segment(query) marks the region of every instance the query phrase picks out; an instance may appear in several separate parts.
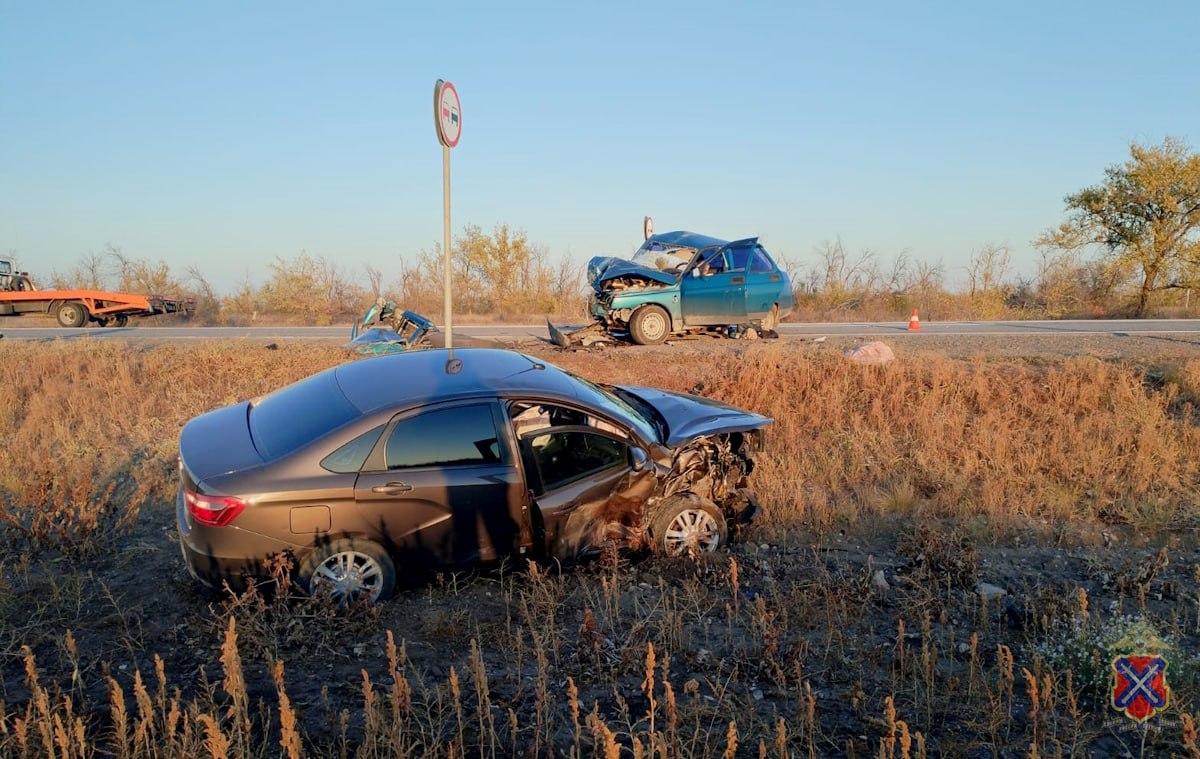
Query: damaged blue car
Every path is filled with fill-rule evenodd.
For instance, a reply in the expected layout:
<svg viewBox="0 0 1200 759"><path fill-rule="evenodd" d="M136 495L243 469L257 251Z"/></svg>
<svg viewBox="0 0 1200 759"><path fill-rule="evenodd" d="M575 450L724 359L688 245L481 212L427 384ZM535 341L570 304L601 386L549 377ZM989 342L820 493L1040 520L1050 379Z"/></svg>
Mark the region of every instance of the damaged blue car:
<svg viewBox="0 0 1200 759"><path fill-rule="evenodd" d="M351 341L345 346L356 355L379 355L404 352L411 350L432 347L430 337L439 331L430 320L412 311L400 311L394 302L379 298L368 309L360 320L353 325L351 332Z"/></svg>
<svg viewBox="0 0 1200 759"><path fill-rule="evenodd" d="M588 309L595 322L574 332L549 325L552 341L563 347L594 344L624 333L637 345L657 345L673 335L712 333L733 337L753 338L774 335L776 326L794 307L790 280L755 237L730 242L684 230L650 236L632 258L595 257L588 263L588 279L593 291Z"/></svg>

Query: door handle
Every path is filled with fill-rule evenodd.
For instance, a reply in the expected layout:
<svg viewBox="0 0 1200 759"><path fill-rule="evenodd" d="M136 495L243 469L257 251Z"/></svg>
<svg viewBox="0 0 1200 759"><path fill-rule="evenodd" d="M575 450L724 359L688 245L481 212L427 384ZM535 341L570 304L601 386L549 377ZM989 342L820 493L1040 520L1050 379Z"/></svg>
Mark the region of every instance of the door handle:
<svg viewBox="0 0 1200 759"><path fill-rule="evenodd" d="M769 281L773 282L777 282L781 281L781 276L778 274L771 274L769 277Z"/></svg>
<svg viewBox="0 0 1200 759"><path fill-rule="evenodd" d="M744 284L744 276L733 276L730 280L732 284Z"/></svg>
<svg viewBox="0 0 1200 759"><path fill-rule="evenodd" d="M395 481L372 487L372 492L380 494L395 495L413 490L412 485L404 482Z"/></svg>

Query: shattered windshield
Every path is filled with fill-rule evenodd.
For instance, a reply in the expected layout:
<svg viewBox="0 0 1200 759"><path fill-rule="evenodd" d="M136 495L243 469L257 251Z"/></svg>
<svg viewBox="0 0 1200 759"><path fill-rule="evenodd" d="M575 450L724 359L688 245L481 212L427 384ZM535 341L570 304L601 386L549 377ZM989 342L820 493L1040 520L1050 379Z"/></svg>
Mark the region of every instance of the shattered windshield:
<svg viewBox="0 0 1200 759"><path fill-rule="evenodd" d="M632 256L631 261L637 265L662 271L676 272L689 263L695 252L692 248L665 245L648 241Z"/></svg>
<svg viewBox="0 0 1200 759"><path fill-rule="evenodd" d="M572 374L571 377L578 382L581 398L619 418L624 420L634 427L643 439L660 442L663 440L655 419L646 417L642 412L608 389Z"/></svg>

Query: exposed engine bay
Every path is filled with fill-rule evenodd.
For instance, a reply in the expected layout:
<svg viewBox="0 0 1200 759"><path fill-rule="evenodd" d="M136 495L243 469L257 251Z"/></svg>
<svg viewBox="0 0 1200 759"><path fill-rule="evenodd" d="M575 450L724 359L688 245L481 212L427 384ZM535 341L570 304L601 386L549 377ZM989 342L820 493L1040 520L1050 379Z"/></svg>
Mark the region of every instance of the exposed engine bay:
<svg viewBox="0 0 1200 759"><path fill-rule="evenodd" d="M650 544L649 528L659 510L674 500L690 499L713 505L724 515L726 523L732 532L751 520L759 506L749 487L749 478L754 467L753 452L761 446L761 431L752 431L699 437L675 451L669 466L659 464L626 474L627 480L605 497L594 501L585 501L561 515L565 518L557 543L559 559L577 558L599 552L607 545L637 550Z"/></svg>

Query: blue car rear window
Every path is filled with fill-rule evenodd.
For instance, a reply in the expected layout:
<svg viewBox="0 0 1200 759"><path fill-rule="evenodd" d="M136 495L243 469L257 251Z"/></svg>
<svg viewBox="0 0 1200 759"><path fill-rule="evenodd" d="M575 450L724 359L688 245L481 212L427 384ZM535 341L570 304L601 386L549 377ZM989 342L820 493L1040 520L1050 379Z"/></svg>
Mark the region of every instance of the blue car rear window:
<svg viewBox="0 0 1200 759"><path fill-rule="evenodd" d="M251 435L256 449L266 460L273 460L286 455L358 417L360 413L345 396L338 385L333 370L328 370L272 393L253 405L249 417Z"/></svg>
<svg viewBox="0 0 1200 759"><path fill-rule="evenodd" d="M766 252L761 246L755 246L753 259L751 259L750 272L773 272L775 269L775 265Z"/></svg>

